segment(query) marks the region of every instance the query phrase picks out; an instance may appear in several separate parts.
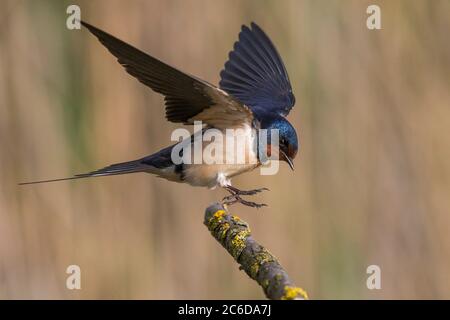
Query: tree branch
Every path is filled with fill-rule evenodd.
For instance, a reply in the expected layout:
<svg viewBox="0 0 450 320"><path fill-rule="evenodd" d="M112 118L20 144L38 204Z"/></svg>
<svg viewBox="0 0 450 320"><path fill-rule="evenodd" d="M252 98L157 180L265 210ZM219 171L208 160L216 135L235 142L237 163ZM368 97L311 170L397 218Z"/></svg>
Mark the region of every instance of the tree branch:
<svg viewBox="0 0 450 320"><path fill-rule="evenodd" d="M233 257L240 265L240 269L245 271L249 277L256 281L263 289L267 298L277 300L308 299L307 293L301 288L294 285L276 258L266 249L253 239L248 224L236 216L231 216L225 208L220 203L215 203L207 208L205 212L204 223L207 227L213 236Z"/></svg>

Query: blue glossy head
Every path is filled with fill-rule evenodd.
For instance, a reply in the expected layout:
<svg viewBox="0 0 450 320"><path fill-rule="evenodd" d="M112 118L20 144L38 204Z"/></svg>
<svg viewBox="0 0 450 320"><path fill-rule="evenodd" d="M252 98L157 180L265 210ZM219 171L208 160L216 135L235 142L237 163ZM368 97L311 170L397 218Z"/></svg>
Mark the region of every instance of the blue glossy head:
<svg viewBox="0 0 450 320"><path fill-rule="evenodd" d="M271 135L271 130L274 129L278 130L279 135L279 139L278 143L279 147L279 159L287 162L292 169L294 169L293 165L293 161L298 151L299 146L298 141L297 134L294 128L284 117L280 116L267 118L261 121L261 128L268 130L268 154L270 155L272 148L273 141Z"/></svg>

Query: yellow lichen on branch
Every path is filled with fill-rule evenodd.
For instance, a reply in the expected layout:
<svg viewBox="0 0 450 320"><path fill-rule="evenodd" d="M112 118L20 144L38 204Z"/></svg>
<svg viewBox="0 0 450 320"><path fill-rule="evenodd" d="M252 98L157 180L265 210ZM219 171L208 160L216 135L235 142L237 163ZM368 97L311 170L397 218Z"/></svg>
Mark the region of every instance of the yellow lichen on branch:
<svg viewBox="0 0 450 320"><path fill-rule="evenodd" d="M306 291L301 288L297 287L285 286L284 291L286 292L285 293L281 299L284 300L291 300L296 298L300 296L301 297L304 299L308 299L308 295L307 295Z"/></svg>
<svg viewBox="0 0 450 320"><path fill-rule="evenodd" d="M277 260L270 252L254 240L249 227L247 223L236 216L231 216L222 205L216 203L206 209L204 223L208 228L211 233L233 257L240 265L240 269L244 270L250 278L256 281L262 287L267 298L272 299L290 300L299 299L308 299L307 293L301 288L295 286Z"/></svg>

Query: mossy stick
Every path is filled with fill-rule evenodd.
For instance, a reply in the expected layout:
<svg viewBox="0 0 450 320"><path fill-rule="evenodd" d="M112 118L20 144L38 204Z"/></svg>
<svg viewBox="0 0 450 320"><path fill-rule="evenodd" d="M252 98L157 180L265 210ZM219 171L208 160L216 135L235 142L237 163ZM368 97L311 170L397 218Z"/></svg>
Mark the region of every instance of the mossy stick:
<svg viewBox="0 0 450 320"><path fill-rule="evenodd" d="M204 223L207 227L213 236L233 257L240 264L240 269L245 271L249 277L256 281L263 289L266 296L269 299L279 300L308 299L307 293L301 288L295 286L276 258L266 249L253 239L250 229L247 223L236 216L230 215L225 207L218 203L215 203L206 209Z"/></svg>

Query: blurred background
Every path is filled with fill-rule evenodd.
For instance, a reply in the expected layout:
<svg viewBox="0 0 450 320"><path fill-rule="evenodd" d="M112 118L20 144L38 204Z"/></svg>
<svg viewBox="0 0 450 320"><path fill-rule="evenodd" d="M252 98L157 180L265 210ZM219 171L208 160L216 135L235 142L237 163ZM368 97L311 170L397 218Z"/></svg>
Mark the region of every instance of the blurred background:
<svg viewBox="0 0 450 320"><path fill-rule="evenodd" d="M234 179L234 185L243 189L266 187L272 189L254 199L270 206L259 211L236 204L231 211L249 223L256 238L277 256L296 284L306 289L312 299L450 298L450 82L449 1L299 1L209 1L205 0L151 1L3 1L0 12L0 298L63 299L254 299L265 298L260 288L243 273L202 224L205 206L225 196L225 191L189 187L142 174L99 178L20 187L17 182L69 176L149 154L170 143L170 134L177 126L164 120L163 98L130 77L100 43L85 30L66 29L67 5L79 4L82 18L172 65L215 84L242 25L256 21L273 40L285 62L298 101L288 118L297 129L302 143L294 174L284 162L277 176L260 176L258 171ZM66 290L66 267L72 264L81 266L81 290ZM368 30L366 9L371 3L381 6L382 30ZM366 289L366 268L373 264L381 266L381 290Z"/></svg>

